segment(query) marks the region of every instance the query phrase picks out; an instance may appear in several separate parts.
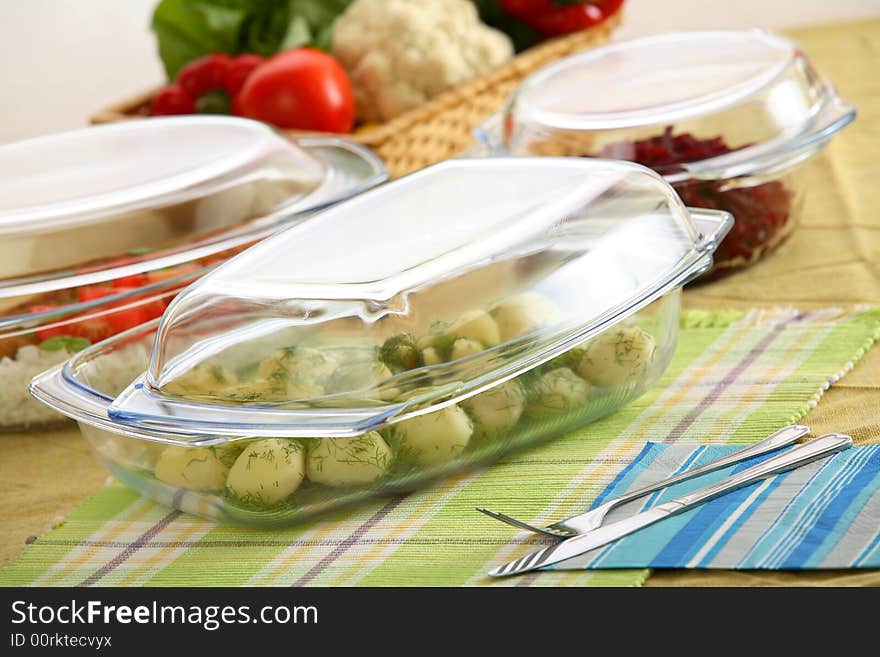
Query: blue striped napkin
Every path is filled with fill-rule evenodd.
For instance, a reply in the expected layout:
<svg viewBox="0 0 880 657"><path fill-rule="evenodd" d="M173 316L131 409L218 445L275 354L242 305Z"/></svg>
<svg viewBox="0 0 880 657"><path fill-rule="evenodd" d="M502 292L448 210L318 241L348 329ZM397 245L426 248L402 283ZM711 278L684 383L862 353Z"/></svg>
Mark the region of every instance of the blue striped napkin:
<svg viewBox="0 0 880 657"><path fill-rule="evenodd" d="M798 569L880 568L880 445L854 447L833 456L745 487L658 523L608 545L556 565L554 569L659 568ZM687 444L648 443L637 457L615 479L594 502L594 507L623 493L715 459L742 447L737 445L711 446ZM611 511L604 524L613 522L723 478L781 452L775 452L679 484Z"/></svg>

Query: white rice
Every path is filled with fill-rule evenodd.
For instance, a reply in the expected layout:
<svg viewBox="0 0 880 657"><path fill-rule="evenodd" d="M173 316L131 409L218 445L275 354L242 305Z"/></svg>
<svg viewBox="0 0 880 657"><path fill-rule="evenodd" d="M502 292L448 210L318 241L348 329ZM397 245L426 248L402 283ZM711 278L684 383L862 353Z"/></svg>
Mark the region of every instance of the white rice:
<svg viewBox="0 0 880 657"><path fill-rule="evenodd" d="M28 391L28 385L33 377L54 366L67 360L72 354L63 348L56 351L43 350L33 344L18 348L14 358L4 356L0 361L0 427L9 429L19 427L26 428L59 423L67 418L33 398ZM97 359L86 383L106 394L117 395L146 368L149 357L149 348L141 342L115 352L112 357Z"/></svg>
<svg viewBox="0 0 880 657"><path fill-rule="evenodd" d="M34 345L27 345L19 348L14 358L4 356L0 361L0 426L7 427L21 426L26 427L43 424L55 423L65 420L64 416L52 410L32 397L28 391L28 385L34 376L68 359L71 354L65 349L54 351L43 350Z"/></svg>
<svg viewBox="0 0 880 657"><path fill-rule="evenodd" d="M152 335L149 340L141 340L113 350L105 355L94 358L82 364L77 371L77 378L87 385L108 396L115 397L148 368L152 344Z"/></svg>

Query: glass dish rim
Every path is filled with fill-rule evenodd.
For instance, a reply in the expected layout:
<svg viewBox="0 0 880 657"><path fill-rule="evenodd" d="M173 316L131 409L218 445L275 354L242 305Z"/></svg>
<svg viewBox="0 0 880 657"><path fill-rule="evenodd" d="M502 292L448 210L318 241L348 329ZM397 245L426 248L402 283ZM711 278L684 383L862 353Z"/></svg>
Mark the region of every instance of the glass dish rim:
<svg viewBox="0 0 880 657"><path fill-rule="evenodd" d="M183 264L211 256L265 238L277 230L280 222L309 215L364 192L388 180L389 173L381 158L367 147L344 137L332 135L306 135L297 137L293 145L318 160L326 173L320 185L303 197L290 203L283 204L271 212L221 231L217 235L174 247L152 251L152 257L131 258L135 261L125 264L88 267L80 274L63 270L42 274L26 275L0 280L0 298L9 298L107 282L115 279ZM355 185L338 190L337 174L341 171L331 160L328 150L356 157L370 172ZM47 135L24 141L41 141L57 135ZM263 124L243 119L239 119L271 130ZM80 131L106 127L102 126L93 126ZM78 131L69 131L63 135Z"/></svg>
<svg viewBox="0 0 880 657"><path fill-rule="evenodd" d="M794 60L809 58L794 41L785 36L764 28L685 30L645 36L611 43L570 56L547 65L525 78L512 93L508 106L512 106L523 91L528 91L531 86L537 86L561 69L600 58L606 54L650 44L702 37L737 36L759 37L766 42L785 47L788 52L788 57L754 79L739 84L733 89L706 94L669 104L673 108L679 108L668 117L664 116L661 121L651 116L648 108L625 112L602 112L602 116L619 117L600 120L581 119L570 114L545 110L538 113L543 117L556 118L557 122L538 122L552 128L593 131L632 128L689 118L728 108L748 97L759 93L773 84ZM642 121L633 119L641 114L646 115ZM583 113L587 118L592 113Z"/></svg>
<svg viewBox="0 0 880 657"><path fill-rule="evenodd" d="M365 412L354 420L348 420L343 426L331 425L322 432L315 424L281 425L277 424L205 423L181 422L178 417L175 424L168 423L166 415L163 422L123 421L109 410L115 399L98 391L77 379L72 369L79 360L110 344L120 342L137 333L156 329L160 320L154 320L90 347L75 355L66 363L35 378L31 385L32 394L58 411L72 418L126 435L155 440L157 436L166 436L161 442L187 445L214 444L247 437L350 437L455 403L495 386L541 364L616 324L645 306L679 288L711 266L712 254L733 223L732 216L724 211L687 208L698 230L699 238L691 250L663 280L659 280L639 298L625 300L618 307L584 326L575 334L568 332L537 354L526 360L517 359L503 368L497 368L488 375L470 381L470 386L450 397L442 388L434 394L433 400L443 397L440 402L433 401L426 407L423 399L415 409L412 401L381 407L383 412ZM182 436L178 441L167 439L169 435ZM304 413L285 409L287 415ZM83 405L93 408L93 414L83 409ZM310 418L321 415L319 408ZM105 417L95 417L102 410ZM351 414L353 409L343 409Z"/></svg>
<svg viewBox="0 0 880 657"><path fill-rule="evenodd" d="M702 180L723 180L740 177L773 175L787 171L816 153L836 134L856 118L856 108L839 97L833 84L825 77L817 74L816 83L821 92L813 112L796 133L777 136L727 153L680 165L681 171L661 174L671 185L695 178ZM626 47L634 43L666 41L684 36L724 34L759 35L764 39L786 45L791 51L789 60L780 66L780 72L788 69L793 61L800 59L810 62L809 55L796 42L785 36L762 28L681 31L648 36L610 44L551 63L529 76L511 93L503 109L488 117L474 129L473 134L477 143L488 150L487 156L505 156L511 154L505 143L503 126L508 113L525 86L533 84L572 61L594 58L611 49ZM666 123L655 119L641 123L623 122L619 125L583 126L574 121L569 125L564 121L552 125L540 123L554 128L586 131L622 130ZM778 79L778 71L776 76L770 76L763 85L751 90L752 95L772 84ZM546 115L567 116L551 112Z"/></svg>

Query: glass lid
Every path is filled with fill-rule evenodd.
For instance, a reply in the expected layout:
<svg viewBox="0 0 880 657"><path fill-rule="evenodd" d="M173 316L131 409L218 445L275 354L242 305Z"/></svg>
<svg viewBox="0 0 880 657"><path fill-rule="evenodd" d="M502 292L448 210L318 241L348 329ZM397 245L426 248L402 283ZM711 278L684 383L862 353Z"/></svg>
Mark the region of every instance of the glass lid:
<svg viewBox="0 0 880 657"><path fill-rule="evenodd" d="M446 162L390 183L322 212L319 220L304 222L272 237L215 269L174 299L160 322L148 371L115 399L108 412L112 420L134 427L200 434L308 436L348 436L449 404L504 381L569 350L708 268L714 247L730 226L730 216L722 212L689 213L663 178L647 168L628 163L578 158L494 158Z"/></svg>
<svg viewBox="0 0 880 657"><path fill-rule="evenodd" d="M12 297L104 281L194 260L259 239L283 224L383 181L387 174L378 158L362 147L337 137L304 139L295 145L261 123L232 117L198 116L144 119L94 127L0 146L0 175L4 182L0 197L0 297Z"/></svg>
<svg viewBox="0 0 880 657"><path fill-rule="evenodd" d="M755 173L756 168L787 165L828 138L854 117L854 109L839 99L830 84L816 73L803 50L787 38L760 30L741 31L703 31L666 34L603 46L553 63L526 78L507 104L498 147L505 152L520 155L583 155L640 161L666 174L687 167L691 176L718 177ZM666 167L657 152L672 152L676 167ZM489 124L478 135L493 132ZM635 152L653 148L657 154Z"/></svg>

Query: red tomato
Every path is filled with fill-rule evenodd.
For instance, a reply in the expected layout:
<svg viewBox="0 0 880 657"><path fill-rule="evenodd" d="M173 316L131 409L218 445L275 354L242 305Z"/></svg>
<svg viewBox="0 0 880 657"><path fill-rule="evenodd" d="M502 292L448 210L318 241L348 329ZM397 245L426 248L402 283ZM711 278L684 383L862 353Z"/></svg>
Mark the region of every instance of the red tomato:
<svg viewBox="0 0 880 657"><path fill-rule="evenodd" d="M193 98L177 84L173 84L162 88L152 99L150 110L150 115L154 116L169 115L192 114L195 110L195 106Z"/></svg>
<svg viewBox="0 0 880 657"><path fill-rule="evenodd" d="M143 320L145 322L156 318L161 317L171 300L171 298L160 298L145 302L141 305Z"/></svg>
<svg viewBox="0 0 880 657"><path fill-rule="evenodd" d="M246 53L237 56L230 60L226 68L223 79L223 87L228 94L234 98L239 92L243 86L246 80L256 67L264 62L264 58L259 55L250 53Z"/></svg>
<svg viewBox="0 0 880 657"><path fill-rule="evenodd" d="M146 274L140 273L127 276L116 279L111 282L112 288L136 288L147 284L149 280Z"/></svg>
<svg viewBox="0 0 880 657"><path fill-rule="evenodd" d="M145 304L136 297L129 297L112 303L103 319L108 325L113 335L139 325L151 319L146 309L149 304ZM137 287L121 287L113 289L114 294L124 294L136 291Z"/></svg>
<svg viewBox="0 0 880 657"><path fill-rule="evenodd" d="M79 302L86 302L101 298L120 291L109 285L88 285L78 288L78 298Z"/></svg>
<svg viewBox="0 0 880 657"><path fill-rule="evenodd" d="M35 331L39 341L44 341L59 335L67 335L67 328L63 326L50 327L45 328L41 328ZM31 314L40 313L57 309L59 306L49 305L34 305L27 310Z"/></svg>
<svg viewBox="0 0 880 657"><path fill-rule="evenodd" d="M107 322L112 330L112 334L116 334L139 325L147 321L152 318L145 315L143 306L134 306L134 307L111 311L106 317Z"/></svg>
<svg viewBox="0 0 880 657"><path fill-rule="evenodd" d="M183 264L174 267L148 272L145 274L146 282L151 284L168 280L175 277L195 272L202 268L199 264Z"/></svg>
<svg viewBox="0 0 880 657"><path fill-rule="evenodd" d="M224 78L232 58L222 53L214 53L189 62L178 73L177 82L187 93L191 98L196 99L208 92L223 88Z"/></svg>
<svg viewBox="0 0 880 657"><path fill-rule="evenodd" d="M349 79L341 65L330 55L311 48L299 48L279 53L255 69L248 78L238 96L234 107L243 116L271 123L281 128L322 131L340 133L349 132L354 125L355 113L354 98Z"/></svg>
<svg viewBox="0 0 880 657"><path fill-rule="evenodd" d="M94 343L103 340L112 336L114 332L112 327L106 316L101 316L77 321L64 327L63 333L77 337L83 337Z"/></svg>

